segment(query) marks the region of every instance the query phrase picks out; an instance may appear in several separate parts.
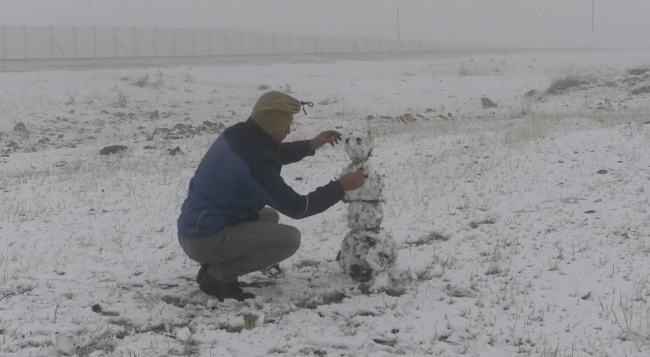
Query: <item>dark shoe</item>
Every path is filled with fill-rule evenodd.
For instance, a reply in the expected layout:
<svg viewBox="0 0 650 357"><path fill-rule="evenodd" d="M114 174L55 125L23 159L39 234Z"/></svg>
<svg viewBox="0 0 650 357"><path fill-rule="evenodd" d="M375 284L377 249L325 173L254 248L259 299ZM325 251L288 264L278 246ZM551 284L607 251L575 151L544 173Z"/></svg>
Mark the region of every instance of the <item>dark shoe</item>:
<svg viewBox="0 0 650 357"><path fill-rule="evenodd" d="M239 286L237 283L233 283L236 284L236 291L230 294L232 295L226 298L230 298L234 299L238 301L244 301L248 299L255 299L256 295L252 293L248 292L244 292Z"/></svg>
<svg viewBox="0 0 650 357"><path fill-rule="evenodd" d="M203 278L199 284L200 290L208 295L213 296L219 301L222 302L226 299L234 299L238 301L243 301L247 299L254 299L255 295L251 293L245 293L241 288L237 282L220 282L208 274L205 274Z"/></svg>
<svg viewBox="0 0 650 357"><path fill-rule="evenodd" d="M209 266L209 264L201 264L200 270L199 271L196 277L196 282L199 283L201 282L204 277L207 273Z"/></svg>

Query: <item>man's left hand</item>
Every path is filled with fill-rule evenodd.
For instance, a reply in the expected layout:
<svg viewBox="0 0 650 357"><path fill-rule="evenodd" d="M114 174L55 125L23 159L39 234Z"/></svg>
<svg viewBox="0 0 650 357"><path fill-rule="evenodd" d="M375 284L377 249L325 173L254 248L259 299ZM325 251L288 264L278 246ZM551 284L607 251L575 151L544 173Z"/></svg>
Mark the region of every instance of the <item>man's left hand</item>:
<svg viewBox="0 0 650 357"><path fill-rule="evenodd" d="M314 138L310 141L312 150L317 150L326 144L330 144L333 146L339 143L342 139L342 134L336 131L331 130L325 131L321 133Z"/></svg>

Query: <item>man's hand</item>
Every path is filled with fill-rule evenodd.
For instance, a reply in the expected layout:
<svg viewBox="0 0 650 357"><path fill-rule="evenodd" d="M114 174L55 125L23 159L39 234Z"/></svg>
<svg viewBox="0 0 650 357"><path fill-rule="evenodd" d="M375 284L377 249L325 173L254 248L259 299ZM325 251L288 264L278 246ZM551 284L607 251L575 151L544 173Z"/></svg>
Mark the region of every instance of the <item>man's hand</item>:
<svg viewBox="0 0 650 357"><path fill-rule="evenodd" d="M331 130L329 131L325 131L321 133L314 138L310 142L312 150L317 150L326 144L331 144L332 146L339 143L342 139L342 134L336 131Z"/></svg>
<svg viewBox="0 0 650 357"><path fill-rule="evenodd" d="M352 191L357 189L363 186L365 182L364 173L364 169L360 169L354 173L344 174L339 180L340 183L344 191Z"/></svg>

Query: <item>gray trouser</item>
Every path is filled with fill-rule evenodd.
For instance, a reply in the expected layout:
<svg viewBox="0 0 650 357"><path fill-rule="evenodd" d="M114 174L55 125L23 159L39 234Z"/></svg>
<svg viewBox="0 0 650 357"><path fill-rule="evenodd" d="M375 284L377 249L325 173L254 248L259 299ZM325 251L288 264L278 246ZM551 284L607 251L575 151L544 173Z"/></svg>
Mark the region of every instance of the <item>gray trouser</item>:
<svg viewBox="0 0 650 357"><path fill-rule="evenodd" d="M190 259L203 264L209 264L208 273L218 281L227 282L236 281L238 276L261 270L278 263L292 256L300 248L301 235L299 230L291 226L279 224L279 214L274 210L268 207L261 210L259 220L229 225L210 237L201 239L185 239L179 236L179 241L181 246Z"/></svg>

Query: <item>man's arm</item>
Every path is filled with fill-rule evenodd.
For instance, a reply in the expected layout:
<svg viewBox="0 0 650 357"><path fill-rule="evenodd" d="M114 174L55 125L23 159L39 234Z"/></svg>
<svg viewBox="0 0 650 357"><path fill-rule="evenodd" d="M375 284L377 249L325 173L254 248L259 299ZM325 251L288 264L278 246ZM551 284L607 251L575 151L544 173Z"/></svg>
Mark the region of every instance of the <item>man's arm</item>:
<svg viewBox="0 0 650 357"><path fill-rule="evenodd" d="M250 169L254 180L253 185L253 189L258 191L258 193L264 197L267 204L281 213L294 219L300 219L312 216L323 212L341 200L344 195L344 190L342 184L338 181L332 181L328 184L318 188L307 195L301 195L297 193L289 186L285 182L277 169L270 163L263 163L252 165Z"/></svg>
<svg viewBox="0 0 650 357"><path fill-rule="evenodd" d="M282 164L286 165L298 162L308 156L313 156L315 153L311 146L311 141L307 140L302 141L288 142L280 144L279 153Z"/></svg>
<svg viewBox="0 0 650 357"><path fill-rule="evenodd" d="M321 133L311 140L282 143L279 150L281 161L283 165L299 162L307 156L312 156L315 154L315 150L319 149L328 143L332 145L338 144L342 140L342 136L338 131L329 130Z"/></svg>

